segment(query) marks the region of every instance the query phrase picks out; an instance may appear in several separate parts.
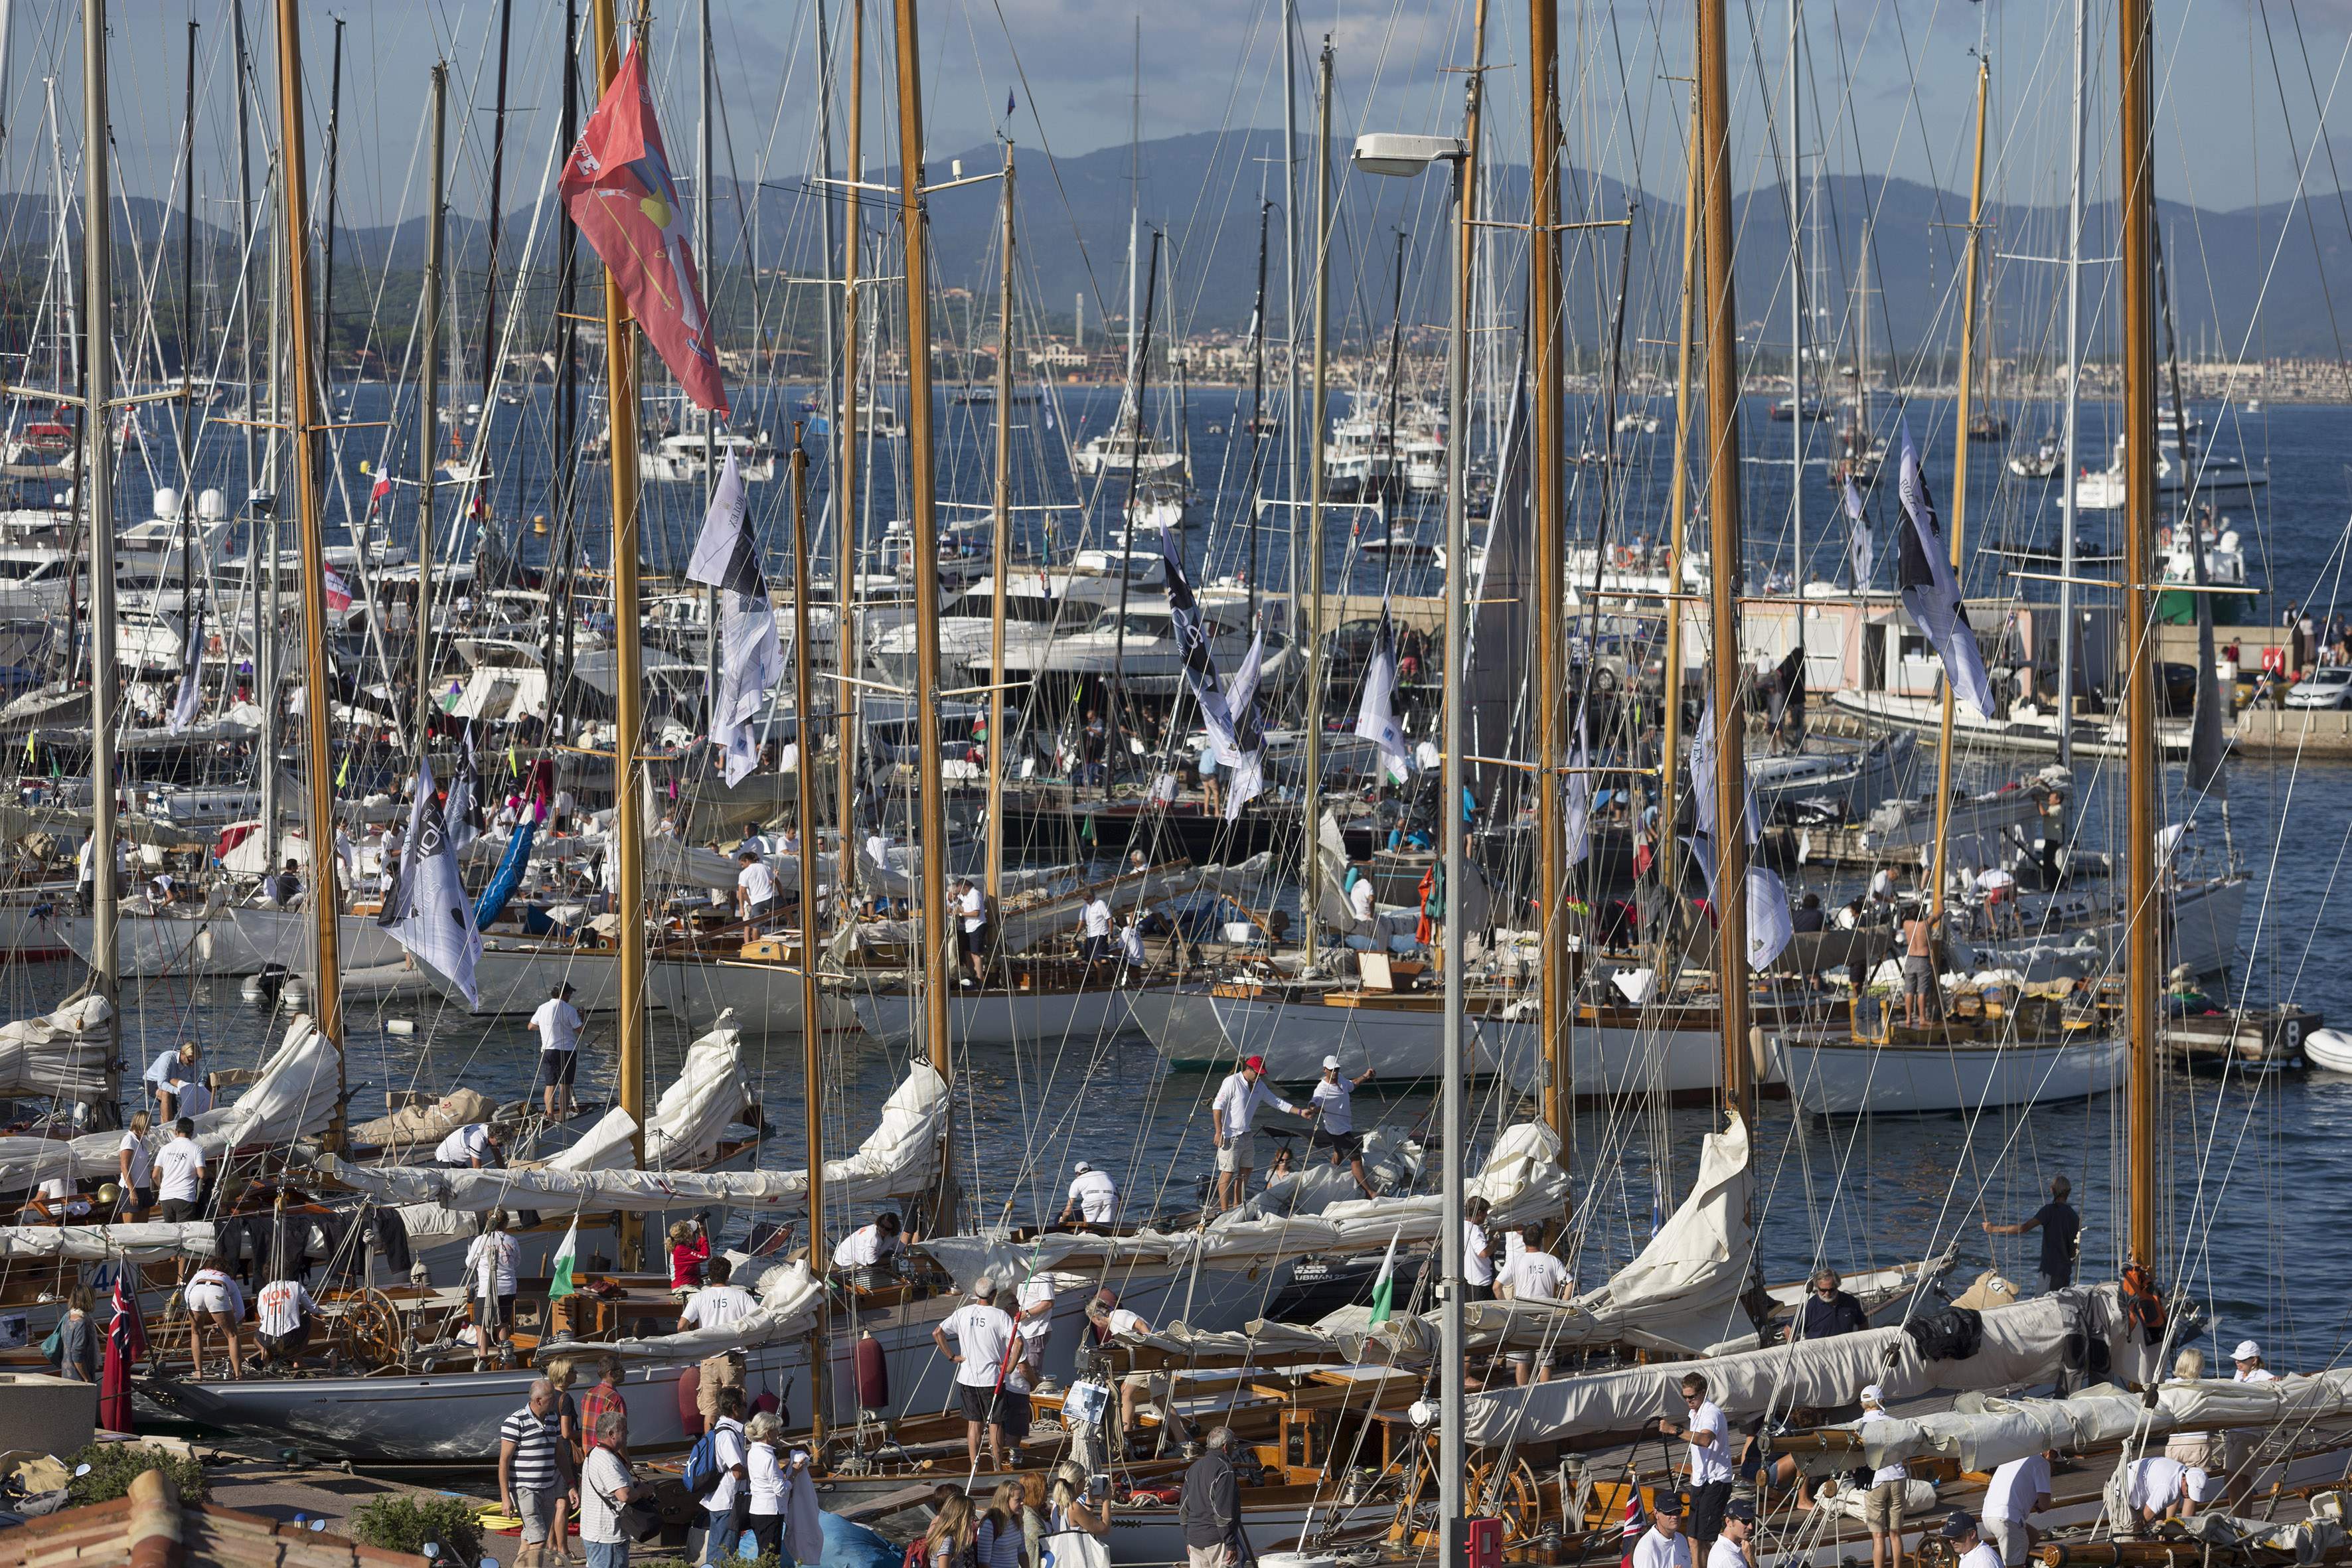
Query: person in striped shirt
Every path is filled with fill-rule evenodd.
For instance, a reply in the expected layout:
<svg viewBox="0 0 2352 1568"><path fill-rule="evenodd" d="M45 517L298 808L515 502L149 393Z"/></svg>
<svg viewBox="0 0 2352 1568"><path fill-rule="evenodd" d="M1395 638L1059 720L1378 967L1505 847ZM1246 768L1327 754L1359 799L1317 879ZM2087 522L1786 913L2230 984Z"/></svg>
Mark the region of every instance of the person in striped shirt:
<svg viewBox="0 0 2352 1568"><path fill-rule="evenodd" d="M501 1502L508 1515L521 1521L522 1545L514 1568L549 1568L550 1526L560 1506L579 1507L579 1499L568 1447L562 1440L559 1394L552 1383L543 1377L531 1384L527 1406L511 1414L501 1426L499 1471ZM553 1563L569 1561L564 1542L555 1542Z"/></svg>

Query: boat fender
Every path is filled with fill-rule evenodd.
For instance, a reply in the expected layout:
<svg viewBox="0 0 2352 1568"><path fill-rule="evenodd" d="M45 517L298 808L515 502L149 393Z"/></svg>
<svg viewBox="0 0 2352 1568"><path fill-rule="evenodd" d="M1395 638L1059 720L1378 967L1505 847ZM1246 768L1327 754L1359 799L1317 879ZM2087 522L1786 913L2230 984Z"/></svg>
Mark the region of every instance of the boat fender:
<svg viewBox="0 0 2352 1568"><path fill-rule="evenodd" d="M682 1369L677 1385L677 1410L683 1434L689 1437L699 1437L706 1426L698 1405L698 1391L701 1374L699 1365L690 1365Z"/></svg>
<svg viewBox="0 0 2352 1568"><path fill-rule="evenodd" d="M885 1412L890 1408L890 1394L886 1356L883 1348L869 1330L862 1332L855 1346L854 1367L857 1404L861 1410Z"/></svg>

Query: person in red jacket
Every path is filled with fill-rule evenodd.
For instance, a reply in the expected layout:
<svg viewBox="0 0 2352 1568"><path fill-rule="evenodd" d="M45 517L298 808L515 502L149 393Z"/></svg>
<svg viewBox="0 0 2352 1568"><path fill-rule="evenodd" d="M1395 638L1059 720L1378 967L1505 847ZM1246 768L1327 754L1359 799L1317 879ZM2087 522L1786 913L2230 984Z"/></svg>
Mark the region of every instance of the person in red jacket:
<svg viewBox="0 0 2352 1568"><path fill-rule="evenodd" d="M701 1288L710 1251L709 1239L698 1218L674 1222L667 1234L672 1270L672 1289L675 1293Z"/></svg>

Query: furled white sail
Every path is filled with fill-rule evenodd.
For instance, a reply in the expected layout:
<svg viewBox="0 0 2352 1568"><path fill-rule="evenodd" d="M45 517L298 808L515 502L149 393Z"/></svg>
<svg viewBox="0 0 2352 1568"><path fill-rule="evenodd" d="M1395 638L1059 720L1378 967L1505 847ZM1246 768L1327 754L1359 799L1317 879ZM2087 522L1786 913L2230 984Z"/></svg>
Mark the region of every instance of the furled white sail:
<svg viewBox="0 0 2352 1568"><path fill-rule="evenodd" d="M717 1028L692 1043L678 1077L669 1085L647 1120L644 1145L646 1163L649 1170L692 1170L714 1156L725 1128L749 1111L756 1113L757 1100L743 1075L741 1034L734 1028Z"/></svg>
<svg viewBox="0 0 2352 1568"><path fill-rule="evenodd" d="M688 1362L805 1334L827 1306L824 1282L810 1271L806 1262L797 1260L770 1271L759 1283L759 1305L754 1311L723 1325L644 1339L622 1339L612 1343L609 1350L623 1357L673 1363ZM542 1356L578 1351L578 1347L549 1342L540 1348Z"/></svg>
<svg viewBox="0 0 2352 1568"><path fill-rule="evenodd" d="M103 1226L41 1226L0 1227L0 1260L37 1259L82 1262L123 1261L140 1263L178 1257L206 1258L212 1255L215 1231L212 1222L152 1223Z"/></svg>
<svg viewBox="0 0 2352 1568"><path fill-rule="evenodd" d="M0 1092L54 1097L63 1100L93 1099L104 1081L106 1062L114 1053L107 1024L113 1013L105 996L92 994L41 1017L0 1025Z"/></svg>

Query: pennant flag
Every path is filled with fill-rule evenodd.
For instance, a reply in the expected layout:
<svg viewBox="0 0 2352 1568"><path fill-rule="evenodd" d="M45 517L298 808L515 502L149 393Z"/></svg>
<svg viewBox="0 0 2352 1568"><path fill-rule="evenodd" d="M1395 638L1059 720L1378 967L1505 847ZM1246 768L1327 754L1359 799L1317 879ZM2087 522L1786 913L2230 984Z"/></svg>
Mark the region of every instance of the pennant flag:
<svg viewBox="0 0 2352 1568"><path fill-rule="evenodd" d="M1051 433L1055 427L1049 385L1042 377L1040 382L1042 416L1045 431Z"/></svg>
<svg viewBox="0 0 2352 1568"><path fill-rule="evenodd" d="M1751 866L1746 875L1747 909L1745 912L1748 967L1752 970L1763 970L1781 954L1794 936L1793 925L1785 884L1777 873L1766 868Z"/></svg>
<svg viewBox="0 0 2352 1568"><path fill-rule="evenodd" d="M448 839L429 763L420 760L399 885L385 905L395 918L386 923L395 940L420 960L454 981L471 1006L479 1005L474 972L482 942L463 888L457 858Z"/></svg>
<svg viewBox="0 0 2352 1568"><path fill-rule="evenodd" d="M713 328L703 302L684 208L669 170L639 50L634 43L567 159L559 191L572 218L613 276L648 340L695 405L724 416L730 410L711 339Z"/></svg>
<svg viewBox="0 0 2352 1568"><path fill-rule="evenodd" d="M1875 546L1861 492L1849 472L1843 480L1844 502L1851 527L1849 548L1853 587L1858 592L1866 591L1870 584L1875 555Z"/></svg>
<svg viewBox="0 0 2352 1568"><path fill-rule="evenodd" d="M1372 653L1365 670L1354 734L1373 741L1381 752L1386 771L1400 780L1411 773L1412 762L1401 726L1392 714L1392 696L1397 675L1396 641L1389 603L1384 597L1380 626Z"/></svg>
<svg viewBox="0 0 2352 1568"><path fill-rule="evenodd" d="M1394 1268L1397 1247L1401 1233L1401 1225L1393 1234L1373 1287L1369 1326L1375 1327L1390 1320L1393 1314Z"/></svg>
<svg viewBox="0 0 2352 1568"><path fill-rule="evenodd" d="M725 783L732 786L757 766L759 747L749 724L784 670L774 615L758 563L757 546L748 517L746 493L735 455L730 450L687 573L689 580L721 589L722 615L720 676L709 728L711 742L725 754Z"/></svg>
<svg viewBox="0 0 2352 1568"><path fill-rule="evenodd" d="M476 799L478 781L471 725L469 721L465 728L457 765L443 811L452 849L460 854L481 835L480 810Z"/></svg>
<svg viewBox="0 0 2352 1568"><path fill-rule="evenodd" d="M1013 91L1009 89L1005 113L1008 120L1015 114L1016 100Z"/></svg>
<svg viewBox="0 0 2352 1568"><path fill-rule="evenodd" d="M1690 742L1689 773L1697 826L1701 836L1712 838L1717 834L1717 776L1718 756L1715 703L1710 692L1704 708L1701 721ZM1752 783L1748 783L1743 773L1748 838L1751 846L1760 841L1760 815L1753 793Z"/></svg>
<svg viewBox="0 0 2352 1568"><path fill-rule="evenodd" d="M1234 719L1219 679L1208 642L1207 629L1187 576L1180 531L1176 528L1162 528L1161 536L1166 591L1171 608L1173 629L1187 683L1200 708L1202 719L1221 762L1238 766L1240 756Z"/></svg>
<svg viewBox="0 0 2352 1568"><path fill-rule="evenodd" d="M348 785L351 758L348 750L344 755L338 771L336 782L338 789Z"/></svg>
<svg viewBox="0 0 2352 1568"><path fill-rule="evenodd" d="M1994 703L1990 679L1972 630L1966 618L1950 560L1950 547L1941 527L1905 420L1898 494L1910 526L1900 531L1898 555L1898 587L1907 613L1937 650L1954 691L1983 719L1993 716Z"/></svg>
<svg viewBox="0 0 2352 1568"><path fill-rule="evenodd" d="M331 565L324 565L321 570L327 607L337 612L348 611L353 602L353 596L341 578Z"/></svg>
<svg viewBox="0 0 2352 1568"><path fill-rule="evenodd" d="M134 1294L125 1290L123 1277L128 1265L117 1264L112 1296L115 1313L109 1327L101 1379L98 1425L103 1429L123 1433L134 1432L131 1368L148 1354L142 1321Z"/></svg>
<svg viewBox="0 0 2352 1568"><path fill-rule="evenodd" d="M201 591L187 595L184 607L183 667L179 687L167 722L167 732L174 737L184 732L194 721L201 704L201 681L205 637L204 600Z"/></svg>
<svg viewBox="0 0 2352 1568"><path fill-rule="evenodd" d="M574 1273L578 1253L578 1218L576 1213L566 1234L556 1253L552 1264L551 1283L547 1295L551 1300L577 1293Z"/></svg>
<svg viewBox="0 0 2352 1568"><path fill-rule="evenodd" d="M1217 760L1234 769L1234 779L1225 799L1225 819L1237 820L1243 807L1264 792L1264 732L1255 700L1260 681L1265 638L1262 626L1227 690L1226 701L1233 726L1234 752L1230 755L1221 752Z"/></svg>

